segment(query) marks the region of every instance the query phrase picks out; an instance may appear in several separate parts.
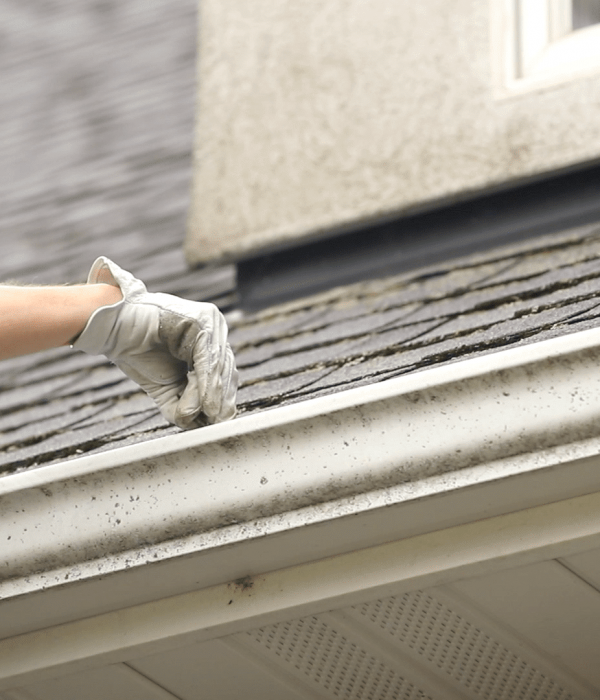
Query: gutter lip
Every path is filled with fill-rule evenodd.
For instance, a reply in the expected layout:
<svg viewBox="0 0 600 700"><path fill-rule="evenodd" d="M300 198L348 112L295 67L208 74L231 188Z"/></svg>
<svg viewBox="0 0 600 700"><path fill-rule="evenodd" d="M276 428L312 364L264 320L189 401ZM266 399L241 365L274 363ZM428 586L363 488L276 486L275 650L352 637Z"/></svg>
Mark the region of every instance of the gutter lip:
<svg viewBox="0 0 600 700"><path fill-rule="evenodd" d="M522 367L600 347L600 327L495 352L473 358L461 360L398 377L285 406L272 408L222 423L109 450L103 453L85 456L0 477L0 497L20 491L44 487L48 485L118 468L143 460L155 460L209 444L232 440L238 437L329 415L340 411L394 398L410 393L421 391L518 367Z"/></svg>
<svg viewBox="0 0 600 700"><path fill-rule="evenodd" d="M134 581L151 566L154 598L171 596L188 589L240 578L251 568L254 574L277 569L457 525L595 492L600 488L597 474L600 461L600 328L529 344L208 427L0 479L0 503L8 538L0 543L0 560L7 575L0 592L13 625L34 624L27 610L29 595L55 596L62 620L81 614L69 593L73 585L87 586L100 610L134 604L105 581ZM135 592L137 602L147 594Z"/></svg>

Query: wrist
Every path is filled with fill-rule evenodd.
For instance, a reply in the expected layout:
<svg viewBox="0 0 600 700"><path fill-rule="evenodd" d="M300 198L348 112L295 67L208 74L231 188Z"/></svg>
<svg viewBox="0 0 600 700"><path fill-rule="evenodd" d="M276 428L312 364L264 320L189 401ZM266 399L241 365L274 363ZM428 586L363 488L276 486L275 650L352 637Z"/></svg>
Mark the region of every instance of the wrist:
<svg viewBox="0 0 600 700"><path fill-rule="evenodd" d="M88 291L91 311L89 316L97 309L103 306L110 306L115 304L122 300L123 296L119 287L109 284L100 283L96 284L85 285L84 289Z"/></svg>
<svg viewBox="0 0 600 700"><path fill-rule="evenodd" d="M79 305L77 325L77 330L65 344L74 345L79 338L94 314L100 309L114 305L120 302L123 298L120 288L113 285L102 283L85 285L69 288L72 290L76 290L80 300Z"/></svg>

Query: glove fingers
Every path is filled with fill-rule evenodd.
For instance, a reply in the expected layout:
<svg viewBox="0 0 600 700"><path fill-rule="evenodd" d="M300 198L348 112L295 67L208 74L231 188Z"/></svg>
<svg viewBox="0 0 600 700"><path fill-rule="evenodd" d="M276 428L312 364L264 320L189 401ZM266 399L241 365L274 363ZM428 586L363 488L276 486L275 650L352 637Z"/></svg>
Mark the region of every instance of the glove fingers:
<svg viewBox="0 0 600 700"><path fill-rule="evenodd" d="M185 375L181 376L174 380L167 383L159 383L146 376L126 361L120 361L116 363L127 376L138 384L155 402L163 415L170 423L179 425L176 419L176 415L179 399L185 389L186 384Z"/></svg>
<svg viewBox="0 0 600 700"><path fill-rule="evenodd" d="M236 399L239 377L235 364L234 354L230 346L226 343L225 363L221 374L222 382L222 398L221 409L217 419L221 421L227 420L234 417L236 413Z"/></svg>
<svg viewBox="0 0 600 700"><path fill-rule="evenodd" d="M203 410L214 422L224 421L234 417L236 413L236 397L238 382L238 373L235 367L234 355L229 345L225 343L221 346L224 350L222 360L213 370L208 382L207 393Z"/></svg>
<svg viewBox="0 0 600 700"><path fill-rule="evenodd" d="M174 424L183 429L187 429L187 426L180 424L177 419L177 413L179 397L184 389L184 383L177 386L172 385L168 387L162 387L162 391L155 391L154 394L148 392L151 397L155 400L163 416L172 424Z"/></svg>
<svg viewBox="0 0 600 700"><path fill-rule="evenodd" d="M176 417L176 424L192 425L201 414L206 418L201 418L202 425L211 424L217 422L221 406L221 377L212 377L209 383L207 372L196 368L188 374L188 383L183 392L177 408Z"/></svg>
<svg viewBox="0 0 600 700"><path fill-rule="evenodd" d="M210 424L212 422L202 411L202 406L198 386L198 380L195 372L188 373L188 381L179 401L175 412L174 421L178 426L184 429L189 429Z"/></svg>
<svg viewBox="0 0 600 700"><path fill-rule="evenodd" d="M216 308L213 318L213 331L209 338L201 338L202 343L196 345L194 353L194 370L198 364L198 350L202 349L204 344L206 354L208 358L208 363L206 367L207 377L205 388L205 413L215 416L215 423L219 418L231 377L231 365L235 366L232 350L227 342L228 330L227 324L223 316Z"/></svg>
<svg viewBox="0 0 600 700"><path fill-rule="evenodd" d="M210 424L227 420L234 417L236 412L236 398L238 379L233 353L229 345L225 343L223 357L212 369L206 366L206 350L201 348L197 349L198 361L195 361L193 370L188 375L188 383L182 395L177 408L176 421L179 426L185 424L191 427L197 427L197 419L201 420L200 425Z"/></svg>
<svg viewBox="0 0 600 700"><path fill-rule="evenodd" d="M188 411L195 405L195 410L201 411L206 415L208 422L214 423L219 413L222 399L221 384L219 369L222 362L221 357L224 348L220 348L215 334L219 329L213 326L212 332L201 331L197 336L192 355L191 375L194 379L188 383L189 390L187 398Z"/></svg>

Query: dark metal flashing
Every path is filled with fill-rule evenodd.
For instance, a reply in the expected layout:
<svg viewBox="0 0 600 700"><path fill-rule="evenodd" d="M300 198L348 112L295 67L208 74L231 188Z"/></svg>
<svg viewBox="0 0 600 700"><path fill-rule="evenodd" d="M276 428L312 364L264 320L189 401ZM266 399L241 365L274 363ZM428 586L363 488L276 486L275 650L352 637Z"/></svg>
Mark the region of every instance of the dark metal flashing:
<svg viewBox="0 0 600 700"><path fill-rule="evenodd" d="M249 258L238 263L238 283L239 303L244 310L251 312L341 285L401 273L427 265L450 260L477 251L483 251L539 235L567 229L600 220L600 165L571 172L519 187L491 194L432 211L391 221Z"/></svg>

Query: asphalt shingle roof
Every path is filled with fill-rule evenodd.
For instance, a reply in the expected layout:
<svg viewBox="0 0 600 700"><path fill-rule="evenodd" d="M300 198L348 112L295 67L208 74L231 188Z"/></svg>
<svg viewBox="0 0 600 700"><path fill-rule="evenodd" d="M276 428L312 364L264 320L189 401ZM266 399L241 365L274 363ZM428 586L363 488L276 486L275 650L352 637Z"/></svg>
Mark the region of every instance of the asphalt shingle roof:
<svg viewBox="0 0 600 700"><path fill-rule="evenodd" d="M598 323L600 304L597 293L600 282L600 226L594 225L530 241L522 245L497 249L486 254L452 260L446 264L372 282L351 285L254 315L235 325L232 338L244 383L239 395L245 410L265 408L379 381L432 366L593 327Z"/></svg>
<svg viewBox="0 0 600 700"><path fill-rule="evenodd" d="M241 375L240 413L257 411L379 381L436 365L595 326L600 315L600 225L591 225L380 280L353 284L245 317L235 310L235 278L232 266L190 272L185 264L181 247L189 193L194 100L195 0L165 1L62 0L23 4L12 3L2 10L9 32L0 52L0 146L2 157L0 279L39 283L82 281L96 255L108 255L146 281L148 288L216 302L229 314L231 337ZM178 432L163 420L150 399L103 357L91 357L63 348L0 363L0 474L21 470Z"/></svg>

